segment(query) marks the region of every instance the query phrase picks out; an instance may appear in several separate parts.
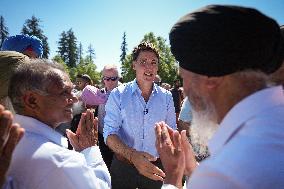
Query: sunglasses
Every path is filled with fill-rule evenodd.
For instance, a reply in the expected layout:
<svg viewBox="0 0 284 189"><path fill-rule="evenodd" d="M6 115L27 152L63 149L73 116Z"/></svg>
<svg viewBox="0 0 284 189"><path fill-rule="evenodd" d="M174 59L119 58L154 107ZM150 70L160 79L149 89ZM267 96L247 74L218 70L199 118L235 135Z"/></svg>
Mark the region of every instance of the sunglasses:
<svg viewBox="0 0 284 189"><path fill-rule="evenodd" d="M112 80L110 81L115 81L119 78L117 77L109 77L105 76L104 75L103 80L108 80L106 81Z"/></svg>

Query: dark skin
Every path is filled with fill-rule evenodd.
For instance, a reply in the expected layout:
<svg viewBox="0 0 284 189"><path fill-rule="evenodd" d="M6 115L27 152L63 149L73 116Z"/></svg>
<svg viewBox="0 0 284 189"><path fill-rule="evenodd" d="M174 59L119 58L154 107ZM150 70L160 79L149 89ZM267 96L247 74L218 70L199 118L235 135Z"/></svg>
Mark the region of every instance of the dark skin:
<svg viewBox="0 0 284 189"><path fill-rule="evenodd" d="M185 129L180 133L171 129L168 125L163 122L158 122L160 123L156 123L155 132L156 130L156 147L160 156L165 172L166 176L164 180L164 184L171 184L179 188L182 188L182 179L183 175L190 176L193 171L198 165L195 158L192 148L187 139L186 133Z"/></svg>
<svg viewBox="0 0 284 189"><path fill-rule="evenodd" d="M0 107L0 157L0 187L2 187L5 181L5 179L6 173L8 169L12 158L12 154L16 146L24 134L24 129L22 128L17 124L12 124L13 120L13 116L11 112L4 109L4 108L1 104Z"/></svg>
<svg viewBox="0 0 284 189"><path fill-rule="evenodd" d="M97 145L98 137L98 122L97 118L94 118L94 115L92 111L88 109L86 112L87 113L82 113L82 115L76 133L73 133L71 130L67 129L66 132L67 136L70 141L71 144L75 150L76 151L80 152L85 149L92 146L96 146Z"/></svg>

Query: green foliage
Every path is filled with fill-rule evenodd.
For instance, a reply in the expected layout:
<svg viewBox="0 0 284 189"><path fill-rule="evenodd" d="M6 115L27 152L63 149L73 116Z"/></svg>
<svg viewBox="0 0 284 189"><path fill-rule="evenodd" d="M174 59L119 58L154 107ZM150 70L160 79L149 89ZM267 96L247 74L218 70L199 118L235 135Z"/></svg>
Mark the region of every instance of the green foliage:
<svg viewBox="0 0 284 189"><path fill-rule="evenodd" d="M2 44L4 41L8 36L9 35L8 28L5 23L4 17L1 15L0 18L0 49L2 46Z"/></svg>
<svg viewBox="0 0 284 189"><path fill-rule="evenodd" d="M43 30L39 27L42 27L38 24L42 21L34 16L31 17L33 18L26 20L24 25L23 26L22 31L21 33L23 34L32 35L37 37L42 41L43 45L43 58L48 58L49 52L49 46L47 40L49 39L43 34Z"/></svg>
<svg viewBox="0 0 284 189"><path fill-rule="evenodd" d="M128 54L130 55L127 55L121 68L121 73L123 80L123 82L128 82L134 79L135 77L135 72L132 67L132 54Z"/></svg>
<svg viewBox="0 0 284 189"><path fill-rule="evenodd" d="M52 58L52 60L62 65L63 65L64 68L67 73L69 73L69 68L68 67L63 60L59 55L56 55L56 56Z"/></svg>
<svg viewBox="0 0 284 189"><path fill-rule="evenodd" d="M166 40L164 38L160 37L155 37L155 35L151 32L147 34L146 34L142 40L141 42L143 41L147 41L153 43L156 47L157 48L160 55L159 71L158 72L162 80L162 82L166 82L167 83L172 84L174 80L178 77L178 68L176 62L176 61L170 50L170 46L166 44ZM122 73L123 81L126 82L133 80L135 77L135 73L133 69L132 68L132 54L128 54L130 55L127 55L121 69Z"/></svg>
<svg viewBox="0 0 284 189"><path fill-rule="evenodd" d="M88 51L87 49L88 56L87 54L89 60L87 61L93 62L96 57L95 56L95 51L91 43L88 47Z"/></svg>
<svg viewBox="0 0 284 189"><path fill-rule="evenodd" d="M68 67L72 68L77 66L76 65L78 58L77 39L75 36L75 35L71 27L67 32L63 31L60 35L60 38L58 44L58 52L60 56L68 66Z"/></svg>
<svg viewBox="0 0 284 189"><path fill-rule="evenodd" d="M78 48L78 57L79 63L82 63L83 59L83 47L81 42L80 41Z"/></svg>
<svg viewBox="0 0 284 189"><path fill-rule="evenodd" d="M126 32L124 32L123 37L123 41L121 45L121 50L122 52L120 56L120 61L123 65L125 58L126 60L127 50L126 35Z"/></svg>
<svg viewBox="0 0 284 189"><path fill-rule="evenodd" d="M88 56L84 59L84 61L83 63L79 63L77 66L76 75L70 76L73 78L75 78L77 74L88 74L91 78L93 82L93 84L99 84L101 79L99 78L101 78L101 74L100 73L96 71L97 67L93 62L91 59L91 62Z"/></svg>

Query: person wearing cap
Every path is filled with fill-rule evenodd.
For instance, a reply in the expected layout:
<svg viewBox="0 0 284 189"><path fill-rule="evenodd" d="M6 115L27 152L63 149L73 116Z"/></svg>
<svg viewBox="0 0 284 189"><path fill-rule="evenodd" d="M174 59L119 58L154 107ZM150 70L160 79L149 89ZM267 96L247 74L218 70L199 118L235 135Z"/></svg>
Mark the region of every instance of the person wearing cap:
<svg viewBox="0 0 284 189"><path fill-rule="evenodd" d="M103 158L109 170L110 170L111 165L113 157L113 153L111 149L105 144L103 136L104 121L105 113L105 104L100 104L98 107L98 122L99 120L98 129L98 134L99 146L102 153ZM106 95L107 99L108 98L112 90L118 86L120 77L117 66L116 65L108 64L110 65L105 65L102 71L102 79L104 84L104 88L100 90Z"/></svg>
<svg viewBox="0 0 284 189"><path fill-rule="evenodd" d="M205 138L214 133L208 144L211 157L197 165L190 146L187 140L185 131L179 133L168 128L166 124L162 122L156 124L157 149L164 167L166 175L163 188L181 188L183 174L187 176L187 188L217 189L228 188L232 189L239 188L245 189L256 188L284 188L284 182L284 139L284 95L281 85L270 86L269 75L274 72L281 66L283 59L284 40L280 32L279 25L273 20L255 9L235 6L210 5L183 16L173 27L169 35L172 52L179 64L180 75L183 79L183 86L192 106L193 120L200 129L199 138Z"/></svg>
<svg viewBox="0 0 284 189"><path fill-rule="evenodd" d="M23 35L19 35L7 37L4 41L1 48L2 51L14 51L22 53L26 55L31 58L41 58L43 53L43 48L42 41L38 38L35 36L31 36L24 34Z"/></svg>
<svg viewBox="0 0 284 189"><path fill-rule="evenodd" d="M136 79L128 83L122 85L112 90L107 101L105 108L106 113L104 123L103 135L106 143L115 153L111 166L110 172L112 180L112 188L147 188L152 189L161 188L164 175L159 157L155 145L155 133L154 126L157 121L165 121L171 128L176 129L176 125L173 101L171 93L154 83L154 79L157 73L159 64L159 56L158 52L152 43L143 42L133 49L133 59L132 66L136 73Z"/></svg>
<svg viewBox="0 0 284 189"><path fill-rule="evenodd" d="M75 94L78 99L78 102L74 104L73 109L73 115L79 115L83 112L85 111L85 107L81 100L81 98L82 90L88 85L92 85L92 81L89 75L85 74L78 74L76 78L75 85L75 89L78 91Z"/></svg>

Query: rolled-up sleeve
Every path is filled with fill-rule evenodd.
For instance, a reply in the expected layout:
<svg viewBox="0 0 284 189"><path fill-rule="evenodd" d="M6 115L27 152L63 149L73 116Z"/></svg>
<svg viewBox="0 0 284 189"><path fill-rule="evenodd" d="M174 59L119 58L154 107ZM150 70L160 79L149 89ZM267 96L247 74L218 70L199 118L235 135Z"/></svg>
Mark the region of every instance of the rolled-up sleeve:
<svg viewBox="0 0 284 189"><path fill-rule="evenodd" d="M105 143L106 143L106 140L109 135L114 134L119 135L119 130L121 126L122 122L122 118L121 114L120 105L119 91L116 89L114 89L111 93L108 99L106 104L105 109L106 115L105 113L104 124L103 135Z"/></svg>

